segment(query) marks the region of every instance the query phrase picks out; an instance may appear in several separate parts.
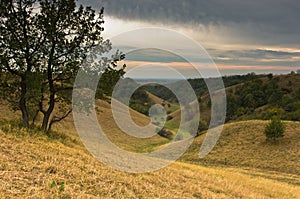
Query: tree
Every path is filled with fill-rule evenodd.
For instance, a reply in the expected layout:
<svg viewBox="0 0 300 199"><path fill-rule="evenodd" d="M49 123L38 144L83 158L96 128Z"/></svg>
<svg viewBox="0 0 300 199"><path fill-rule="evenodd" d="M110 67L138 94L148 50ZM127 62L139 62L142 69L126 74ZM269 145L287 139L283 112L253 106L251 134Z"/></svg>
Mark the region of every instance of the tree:
<svg viewBox="0 0 300 199"><path fill-rule="evenodd" d="M283 124L279 118L280 117L273 117L270 123L266 125L264 133L265 133L267 140L276 140L276 139L284 136L285 129L285 125Z"/></svg>
<svg viewBox="0 0 300 199"><path fill-rule="evenodd" d="M268 73L270 74L267 74L268 79L271 80L273 78L273 74L272 73Z"/></svg>
<svg viewBox="0 0 300 199"><path fill-rule="evenodd" d="M255 107L255 101L253 96L250 92L249 94L247 94L243 100L244 107L245 106L251 108L249 109L254 109Z"/></svg>
<svg viewBox="0 0 300 199"><path fill-rule="evenodd" d="M233 94L229 93L228 95L227 93L227 117L226 119L228 120L232 119L236 112L239 107L239 101L238 97Z"/></svg>
<svg viewBox="0 0 300 199"><path fill-rule="evenodd" d="M29 115L26 102L32 98L29 89L27 85L29 81L30 73L35 70L34 68L38 66L37 59L41 56L38 52L40 49L38 42L43 40L40 36L44 34L38 27L37 17L32 17L34 1L26 0L28 1L17 1L19 2L3 0L0 5L0 44L1 63L0 67L2 71L8 71L13 77L6 74L7 80L13 80L11 81L6 81L7 85L11 92L7 92L11 103L14 103L13 108L17 107L22 111L23 126L28 127L29 123ZM18 83L14 82L18 80Z"/></svg>
<svg viewBox="0 0 300 199"><path fill-rule="evenodd" d="M48 132L53 124L60 121L68 116L72 111L70 106L73 83L81 64L89 52L94 48L101 46L100 54L107 52L112 49L109 40L104 40L101 35L103 28L103 7L98 14L90 7L76 6L75 0L2 0L0 6L0 52L1 56L0 65L0 70L4 72L6 76L11 76L3 86L7 86L14 91L8 98L18 100L14 102L14 107L22 112L22 123L24 127L29 127L30 118L33 124L39 112L43 115L41 129ZM119 77L124 74L122 69L116 70L116 62L125 56L119 56L120 59L115 59L110 61L106 68L98 69L102 72L106 71L110 75L116 75Z"/></svg>
<svg viewBox="0 0 300 199"><path fill-rule="evenodd" d="M207 130L208 129L208 125L206 121L201 119L199 121L198 130L198 134L203 131Z"/></svg>
<svg viewBox="0 0 300 199"><path fill-rule="evenodd" d="M281 101L283 94L279 88L274 90L273 91L269 98L268 97L268 102L272 104L276 104Z"/></svg>

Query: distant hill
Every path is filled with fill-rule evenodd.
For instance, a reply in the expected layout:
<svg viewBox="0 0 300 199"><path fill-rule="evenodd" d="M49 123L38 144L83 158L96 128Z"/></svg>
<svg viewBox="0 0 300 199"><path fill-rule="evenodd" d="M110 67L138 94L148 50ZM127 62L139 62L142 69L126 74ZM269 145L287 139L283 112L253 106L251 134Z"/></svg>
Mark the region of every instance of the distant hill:
<svg viewBox="0 0 300 199"><path fill-rule="evenodd" d="M274 76L270 74L266 75L259 75L249 74L242 76L233 76L223 77L223 79L227 96L227 111L226 122L254 119L258 119L267 120L276 115L280 117L284 120L300 121L300 74L296 74L280 75ZM210 113L211 103L209 94L204 79L191 79L189 81L198 96L198 100L200 104L201 116L205 121L209 122L210 118ZM175 96L163 86L151 85L144 86L144 89L151 93L164 99L169 99L176 102ZM180 121L180 118L175 119L180 116L178 109L176 113L170 113L174 121ZM215 81L211 78L205 81Z"/></svg>
<svg viewBox="0 0 300 199"><path fill-rule="evenodd" d="M176 96L167 88L165 86L153 83L151 83L143 86L144 89L157 96L162 99L170 101L177 101ZM240 75L226 76L222 77L224 84L225 87L228 87L239 84L256 79L257 79L269 76L267 75L257 75L250 73L246 75ZM202 79L196 78L198 79L188 79L188 81L195 92L197 96L201 96L205 94L208 90L205 81L209 82L213 84L216 78L212 78ZM177 81L170 82L166 82L163 84L180 85L180 81L187 81L185 80L179 80Z"/></svg>
<svg viewBox="0 0 300 199"><path fill-rule="evenodd" d="M227 97L227 121L232 120L238 121L242 120L255 119L269 119L275 115L282 117L280 118L286 120L300 121L300 74L290 74L288 75L271 76L257 79L240 84L233 87L229 87L226 89Z"/></svg>

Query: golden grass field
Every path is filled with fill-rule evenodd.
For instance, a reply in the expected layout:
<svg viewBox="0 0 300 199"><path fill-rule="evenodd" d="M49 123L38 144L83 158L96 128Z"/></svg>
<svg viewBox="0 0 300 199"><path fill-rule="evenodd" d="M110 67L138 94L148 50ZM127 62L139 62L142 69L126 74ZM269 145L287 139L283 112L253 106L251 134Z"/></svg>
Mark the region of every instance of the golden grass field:
<svg viewBox="0 0 300 199"><path fill-rule="evenodd" d="M263 133L264 121L248 121L237 123L226 124L221 137L213 151L202 160L198 159L199 148L205 134L196 138L191 147L181 159L167 167L154 172L141 174L131 174L117 171L97 161L83 146L75 131L71 116L64 121L55 126L54 131L50 137L38 131L29 131L17 128L7 122L2 122L0 133L0 198L217 198L276 198L281 199L300 198L300 163L299 159L300 151L300 123L294 122L286 122L287 127L286 136L277 143L266 143ZM131 137L120 131L117 126L113 123L109 104L99 101L97 105L99 109L99 120L109 138L120 147L127 150L139 152L153 151L157 147L168 142L168 140L159 136L143 140ZM131 115L138 124L145 125L149 122L148 118L132 110ZM12 119L13 115L9 111L6 106L0 106L1 119Z"/></svg>
<svg viewBox="0 0 300 199"><path fill-rule="evenodd" d="M225 124L223 131L213 151L203 159L198 159L198 153L202 142L206 134L203 134L195 139L195 141L181 159L188 162L206 165L218 165L238 167L258 168L270 171L278 171L293 174L300 174L300 122L283 121L286 127L285 136L277 141L275 142L267 142L263 132L264 132L264 128L268 121L251 120L249 121L244 121Z"/></svg>
<svg viewBox="0 0 300 199"><path fill-rule="evenodd" d="M263 172L255 169L208 167L179 162L177 162L166 168L155 172L142 174L130 174L117 171L110 168L102 164L92 157L81 145L67 141L64 144L57 140L49 139L43 135L27 136L17 136L14 134L4 134L1 130L1 134L0 198L42 198L299 198L300 194L299 184L281 181L280 178L286 178L287 174ZM295 176L289 175L290 178L297 178L300 176Z"/></svg>

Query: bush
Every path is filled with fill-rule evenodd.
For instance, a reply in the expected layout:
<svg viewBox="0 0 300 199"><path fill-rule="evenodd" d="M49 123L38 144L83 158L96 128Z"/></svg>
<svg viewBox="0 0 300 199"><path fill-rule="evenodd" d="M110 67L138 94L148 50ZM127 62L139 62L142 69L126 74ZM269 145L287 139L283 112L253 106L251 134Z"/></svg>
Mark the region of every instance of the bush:
<svg viewBox="0 0 300 199"><path fill-rule="evenodd" d="M278 117L273 117L270 123L266 125L265 132L264 132L266 136L267 140L276 140L276 139L284 136L285 128L285 126Z"/></svg>
<svg viewBox="0 0 300 199"><path fill-rule="evenodd" d="M168 115L166 119L168 121L173 119L173 116L169 115Z"/></svg>
<svg viewBox="0 0 300 199"><path fill-rule="evenodd" d="M172 138L173 134L172 132L164 128L162 128L158 133L160 136L170 139Z"/></svg>
<svg viewBox="0 0 300 199"><path fill-rule="evenodd" d="M200 120L199 123L198 127L197 136L201 135L203 132L204 131L208 129L208 125L206 121L204 120Z"/></svg>

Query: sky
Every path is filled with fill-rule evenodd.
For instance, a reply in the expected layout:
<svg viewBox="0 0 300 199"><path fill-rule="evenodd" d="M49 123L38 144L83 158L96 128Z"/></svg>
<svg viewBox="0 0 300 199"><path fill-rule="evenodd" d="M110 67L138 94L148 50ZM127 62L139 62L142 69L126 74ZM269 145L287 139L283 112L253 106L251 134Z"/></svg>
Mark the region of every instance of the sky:
<svg viewBox="0 0 300 199"><path fill-rule="evenodd" d="M190 38L203 47L222 75L246 74L250 72L282 74L300 69L300 1L294 0L254 0L248 1L238 0L119 0L80 0L79 2L85 5L91 5L95 10L104 7L105 30L103 34L104 38L113 38L118 35L137 29L153 27L173 30ZM129 51L135 45L124 39L124 43L116 41L115 45L124 51L129 52L126 56L125 62L130 70L141 65L149 66L147 72L134 72L133 76L145 77L149 76L171 78L163 66L170 66L190 77L194 75L191 64L177 55L157 49L144 49L133 52ZM190 48L183 41L169 40L164 41L160 40L157 42L164 43L175 49L179 49L190 56L194 65L198 65L203 70L209 70L198 58L200 52ZM147 32L141 35L136 35L136 39L148 38ZM152 67L153 74L149 75ZM153 44L157 41L153 40Z"/></svg>

